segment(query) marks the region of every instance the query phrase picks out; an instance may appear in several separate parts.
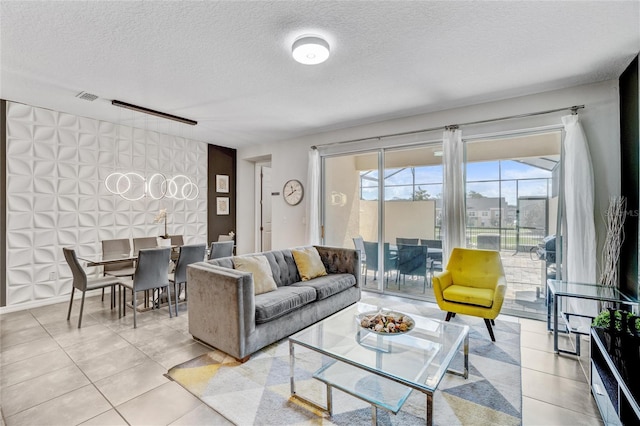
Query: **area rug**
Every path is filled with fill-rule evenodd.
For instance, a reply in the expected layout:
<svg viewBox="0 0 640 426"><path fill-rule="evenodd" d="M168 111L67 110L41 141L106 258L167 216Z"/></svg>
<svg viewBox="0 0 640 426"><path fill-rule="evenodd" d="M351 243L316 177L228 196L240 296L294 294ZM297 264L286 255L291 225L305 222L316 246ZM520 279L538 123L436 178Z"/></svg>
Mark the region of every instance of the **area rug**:
<svg viewBox="0 0 640 426"><path fill-rule="evenodd" d="M288 340L284 339L252 355L249 361L241 364L219 351L213 351L171 368L168 376L236 425L298 425L303 424L326 425L371 425L371 405L338 390L333 391L333 417L290 397ZM434 396L433 421L435 425L521 425L522 406L520 356L520 325L516 322L496 320L494 330L496 341L492 343L482 319L458 315L451 322L470 325L469 362L469 379L446 374ZM322 363L321 356L311 351L303 351L296 345L296 389L299 394L324 404L324 386L310 376ZM378 409L378 425L425 425L426 396L414 390L399 412L395 415L382 409ZM413 302L385 302L385 307L411 314L441 319L444 312ZM462 354L453 361L451 367L460 370L462 365Z"/></svg>

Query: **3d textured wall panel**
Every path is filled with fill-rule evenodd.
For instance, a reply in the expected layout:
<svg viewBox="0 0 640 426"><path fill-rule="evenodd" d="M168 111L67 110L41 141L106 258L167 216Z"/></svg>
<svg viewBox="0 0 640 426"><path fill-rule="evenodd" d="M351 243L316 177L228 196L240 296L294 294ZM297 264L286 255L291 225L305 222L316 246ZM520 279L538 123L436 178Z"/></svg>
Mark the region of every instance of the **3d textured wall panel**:
<svg viewBox="0 0 640 426"><path fill-rule="evenodd" d="M102 239L154 236L164 234L164 224L154 224L154 219L161 207L168 210L168 234L183 234L187 243L206 243L207 227L206 197L207 191L207 143L77 116L8 101L7 116L7 303L12 305L69 294L71 287L71 274L63 256L62 247L72 247L82 254L100 253ZM191 201L166 198L156 200L146 197L136 201L128 201L105 190L104 179L114 171L135 172L147 178L157 172L169 177L181 174L188 176L200 188L198 197Z"/></svg>

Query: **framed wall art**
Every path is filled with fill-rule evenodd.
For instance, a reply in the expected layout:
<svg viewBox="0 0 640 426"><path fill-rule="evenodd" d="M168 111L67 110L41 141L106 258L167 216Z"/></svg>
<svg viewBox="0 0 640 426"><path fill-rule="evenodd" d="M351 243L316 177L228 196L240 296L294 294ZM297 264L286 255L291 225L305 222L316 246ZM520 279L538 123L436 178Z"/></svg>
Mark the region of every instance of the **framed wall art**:
<svg viewBox="0 0 640 426"><path fill-rule="evenodd" d="M216 175L216 192L223 193L229 193L229 176L227 175Z"/></svg>
<svg viewBox="0 0 640 426"><path fill-rule="evenodd" d="M217 197L216 200L217 211L217 215L228 215L230 214L229 205L229 197Z"/></svg>

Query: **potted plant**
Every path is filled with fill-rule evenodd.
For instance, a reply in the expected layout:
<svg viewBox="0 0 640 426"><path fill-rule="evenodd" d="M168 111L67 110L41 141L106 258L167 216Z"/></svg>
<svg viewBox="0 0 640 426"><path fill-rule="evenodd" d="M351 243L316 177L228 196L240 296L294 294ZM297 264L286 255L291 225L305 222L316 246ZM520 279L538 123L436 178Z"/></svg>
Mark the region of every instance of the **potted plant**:
<svg viewBox="0 0 640 426"><path fill-rule="evenodd" d="M637 317L625 311L615 310L610 308L602 311L593 319L592 324L593 327L609 329L613 327L616 331L620 332L624 331L633 334L637 334L640 327L640 317ZM611 323L612 312L615 319L614 323ZM626 320L627 321L623 321L623 314ZM625 327L623 329L623 322L625 323Z"/></svg>
<svg viewBox="0 0 640 426"><path fill-rule="evenodd" d="M609 308L602 311L593 319L592 326L602 341L611 359L618 370L627 383L632 379L636 382L638 373L640 373L640 337L639 333L640 325L640 317L628 312Z"/></svg>
<svg viewBox="0 0 640 426"><path fill-rule="evenodd" d="M161 238L165 239L169 239L170 238L167 231L167 212L166 208L162 208L158 213L154 219L154 223L160 223L164 222L164 235L161 235Z"/></svg>

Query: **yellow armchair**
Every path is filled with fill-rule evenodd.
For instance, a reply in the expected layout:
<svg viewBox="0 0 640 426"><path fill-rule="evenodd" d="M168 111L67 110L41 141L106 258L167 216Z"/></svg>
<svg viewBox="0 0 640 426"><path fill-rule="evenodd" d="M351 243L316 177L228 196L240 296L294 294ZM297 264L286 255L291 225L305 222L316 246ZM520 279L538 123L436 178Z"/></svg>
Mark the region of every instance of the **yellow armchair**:
<svg viewBox="0 0 640 426"><path fill-rule="evenodd" d="M450 256L446 269L433 276L433 288L438 306L447 313L445 321L448 321L458 313L480 317L484 319L492 341L495 341L492 325L495 325L494 319L499 315L504 299L507 283L499 252L491 250L485 250L458 248L454 248Z"/></svg>

